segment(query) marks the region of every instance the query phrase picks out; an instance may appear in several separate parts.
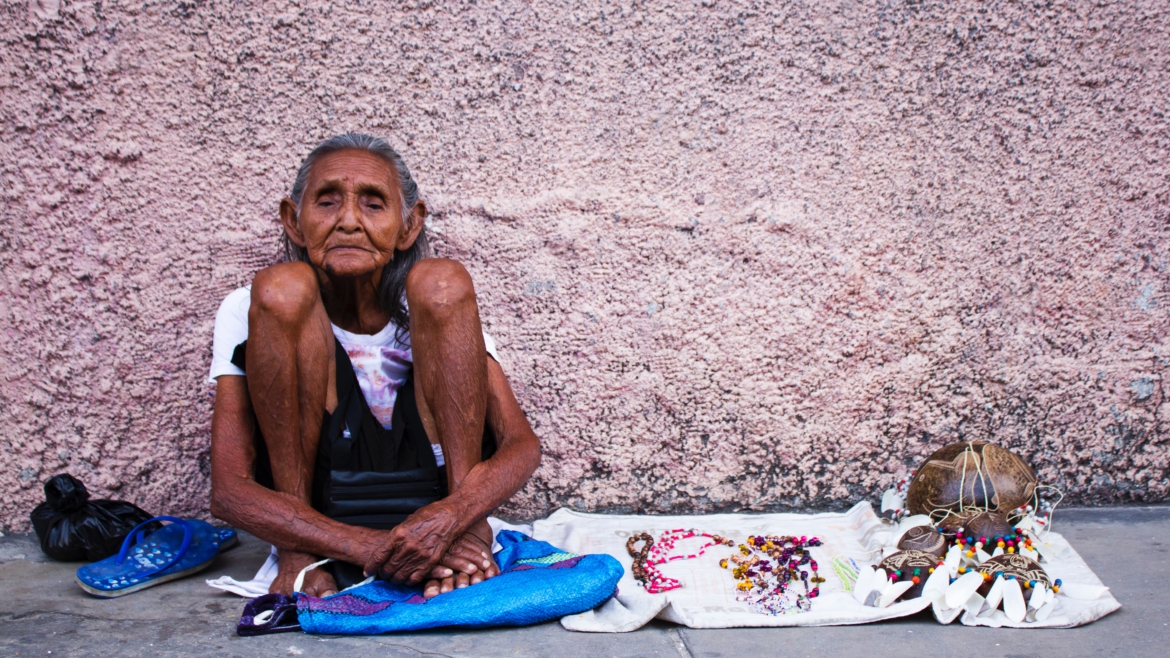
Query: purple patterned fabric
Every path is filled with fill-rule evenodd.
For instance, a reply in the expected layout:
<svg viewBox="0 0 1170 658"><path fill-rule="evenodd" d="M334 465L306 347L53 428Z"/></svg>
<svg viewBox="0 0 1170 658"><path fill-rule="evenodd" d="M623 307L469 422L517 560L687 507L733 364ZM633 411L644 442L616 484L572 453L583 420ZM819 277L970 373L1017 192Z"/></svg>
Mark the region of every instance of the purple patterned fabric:
<svg viewBox="0 0 1170 658"><path fill-rule="evenodd" d="M391 605L390 601L373 602L356 595L344 593L324 599L309 597L299 597L301 609L305 609L315 612L363 616L374 614L383 610ZM415 595L418 599L423 597ZM409 600L405 602L414 602Z"/></svg>

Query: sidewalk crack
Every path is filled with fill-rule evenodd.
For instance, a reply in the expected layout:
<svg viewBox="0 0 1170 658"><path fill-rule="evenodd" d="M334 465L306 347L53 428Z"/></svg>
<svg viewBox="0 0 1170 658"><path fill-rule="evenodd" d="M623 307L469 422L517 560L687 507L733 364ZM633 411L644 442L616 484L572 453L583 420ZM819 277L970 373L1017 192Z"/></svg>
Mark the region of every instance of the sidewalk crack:
<svg viewBox="0 0 1170 658"><path fill-rule="evenodd" d="M683 636L678 628L673 627L667 630L668 635L671 639L680 658L694 658L693 654L690 650Z"/></svg>

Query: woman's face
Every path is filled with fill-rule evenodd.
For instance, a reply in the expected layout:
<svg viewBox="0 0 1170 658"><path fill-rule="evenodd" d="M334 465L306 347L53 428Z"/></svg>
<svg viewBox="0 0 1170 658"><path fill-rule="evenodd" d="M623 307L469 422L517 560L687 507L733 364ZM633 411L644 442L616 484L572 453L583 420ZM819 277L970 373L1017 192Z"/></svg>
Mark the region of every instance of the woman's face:
<svg viewBox="0 0 1170 658"><path fill-rule="evenodd" d="M280 212L285 229L293 243L306 249L311 262L331 277L351 278L372 275L378 279L384 266L393 260L395 250L408 249L417 237L425 216L425 207L421 202L415 206L412 218L402 218L402 202L397 173L389 163L374 154L360 150L344 150L322 156L313 165L298 209L291 199L282 200Z"/></svg>

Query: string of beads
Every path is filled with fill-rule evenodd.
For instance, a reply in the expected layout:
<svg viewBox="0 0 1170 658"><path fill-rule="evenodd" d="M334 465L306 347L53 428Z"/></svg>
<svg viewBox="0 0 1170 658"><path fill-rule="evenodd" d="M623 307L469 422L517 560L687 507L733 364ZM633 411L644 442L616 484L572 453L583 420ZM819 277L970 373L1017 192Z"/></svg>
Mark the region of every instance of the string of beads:
<svg viewBox="0 0 1170 658"><path fill-rule="evenodd" d="M811 556L810 548L823 545L818 538L787 536L749 536L746 543L738 545L739 553L719 562L723 568L728 568L729 562L735 564L732 573L737 582L737 590L742 593L736 599L747 603L755 611L764 614L775 615L808 611L811 607L811 600L819 595L819 584L825 581L819 574L817 562ZM805 593L800 593L790 586L797 581L803 582ZM811 579L809 571L799 568L807 564L812 573ZM790 602L791 595L795 595L795 600Z"/></svg>
<svg viewBox="0 0 1170 658"><path fill-rule="evenodd" d="M631 571L635 579L645 586L649 584L650 576L647 572L646 567L646 561L648 553L654 542L653 537L647 533L643 532L629 537L626 544L627 551L633 559L633 563L631 567ZM635 544L640 541L645 542L640 551L635 546Z"/></svg>
<svg viewBox="0 0 1170 658"><path fill-rule="evenodd" d="M734 546L734 542L721 536L700 532L694 529L676 529L666 531L655 541L649 534L644 532L630 537L627 541L627 552L635 559L631 569L635 579L642 584L649 593L655 594L673 590L682 587L682 583L676 579L666 577L656 567L667 562L685 559L694 559L704 554L708 548L718 545ZM688 554L669 555L679 541L695 537L703 537L711 540L703 545L694 553ZM640 550L634 546L640 541L645 542Z"/></svg>
<svg viewBox="0 0 1170 658"><path fill-rule="evenodd" d="M958 528L954 533L954 544L959 546L967 557L976 557L976 551L981 549L991 553L997 548L1004 549L1005 553L1011 554L1025 548L1032 549L1033 540L1014 527L1011 534L991 537L982 536L978 537L969 534L962 528ZM944 527L939 530L945 535L950 535L951 531Z"/></svg>

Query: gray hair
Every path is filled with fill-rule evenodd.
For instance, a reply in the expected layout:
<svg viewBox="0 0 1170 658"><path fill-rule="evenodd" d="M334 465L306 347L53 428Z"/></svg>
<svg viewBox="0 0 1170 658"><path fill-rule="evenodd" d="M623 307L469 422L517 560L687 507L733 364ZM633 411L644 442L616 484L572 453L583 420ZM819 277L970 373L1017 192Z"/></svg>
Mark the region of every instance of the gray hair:
<svg viewBox="0 0 1170 658"><path fill-rule="evenodd" d="M397 174L400 191L403 222L413 222L413 211L419 200L418 187L401 155L384 139L361 133L345 133L330 138L317 145L304 160L298 170L289 196L297 207L299 216L303 196L312 168L321 157L344 150L358 150L371 153L381 158L394 169ZM384 268L382 278L379 284L379 299L384 310L398 326L400 333L409 330L409 315L404 301L407 275L415 263L432 255L424 225L412 246L405 250L396 250L393 261ZM286 232L283 237L284 260L311 263L306 249L293 243Z"/></svg>

